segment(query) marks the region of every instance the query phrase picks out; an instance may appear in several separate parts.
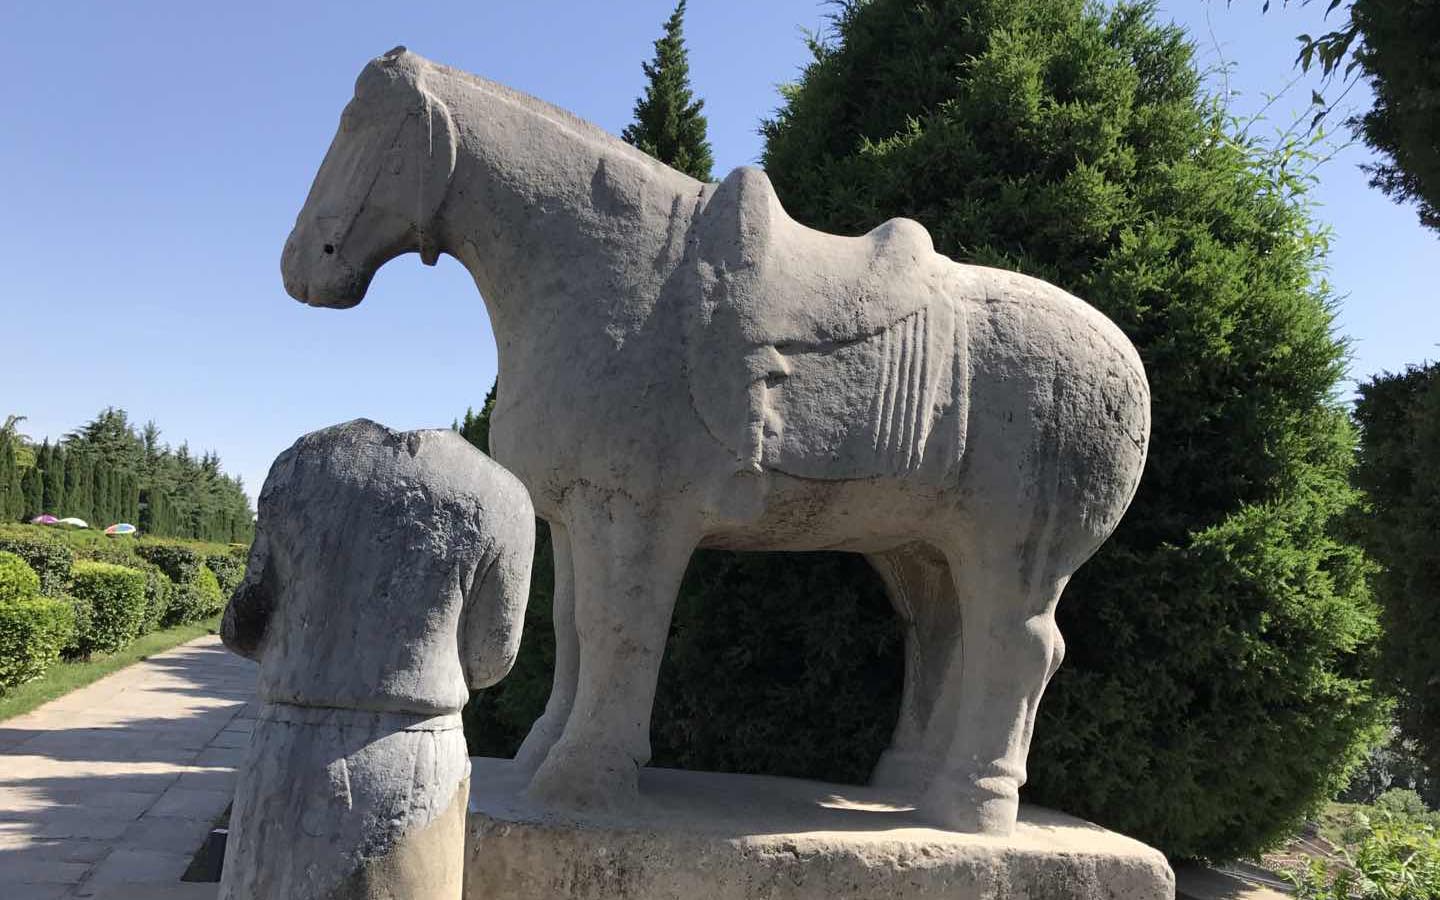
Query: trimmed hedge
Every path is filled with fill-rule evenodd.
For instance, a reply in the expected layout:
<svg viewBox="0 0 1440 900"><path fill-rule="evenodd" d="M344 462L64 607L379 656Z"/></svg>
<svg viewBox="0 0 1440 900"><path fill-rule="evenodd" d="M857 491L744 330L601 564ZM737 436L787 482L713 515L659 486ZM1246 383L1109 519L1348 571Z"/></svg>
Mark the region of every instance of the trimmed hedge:
<svg viewBox="0 0 1440 900"><path fill-rule="evenodd" d="M204 557L204 564L216 575L222 594L227 597L233 593L239 585L244 575L246 567L246 561L243 556L237 557L232 551L221 554L211 554Z"/></svg>
<svg viewBox="0 0 1440 900"><path fill-rule="evenodd" d="M94 614L93 606L90 601L67 594L57 598L71 608L74 626L71 633L62 649L63 659L74 660L88 656L84 641L91 632Z"/></svg>
<svg viewBox="0 0 1440 900"><path fill-rule="evenodd" d="M53 657L84 658L96 652L115 652L137 637L158 628L202 620L222 610L227 590L206 563L223 572L227 585L243 573L246 548L239 545L109 537L97 532L61 530L28 525L0 525L0 603L7 597L32 598L36 592L59 603L62 613L47 605L32 628L7 621L8 632L0 637L0 691L12 676L26 680L37 676ZM52 625L56 615L65 620L64 629ZM7 615L19 614L7 608Z"/></svg>
<svg viewBox="0 0 1440 900"><path fill-rule="evenodd" d="M146 607L139 634L147 634L157 629L166 618L172 598L176 591L175 584L155 565L144 564L135 568L146 573Z"/></svg>
<svg viewBox="0 0 1440 900"><path fill-rule="evenodd" d="M38 594L40 589L40 581L38 576L30 566L20 557L12 553L0 551L0 601L30 598Z"/></svg>
<svg viewBox="0 0 1440 900"><path fill-rule="evenodd" d="M69 643L74 632L75 620L71 606L65 601L36 595L0 600L0 692L38 677L60 657L62 649Z"/></svg>
<svg viewBox="0 0 1440 900"><path fill-rule="evenodd" d="M146 608L139 634L145 634L157 629L166 616L174 585L161 568L148 561L136 551L136 545L131 539L99 545L92 549L88 548L81 554L85 558L138 570L146 574Z"/></svg>
<svg viewBox="0 0 1440 900"><path fill-rule="evenodd" d="M177 585L192 581L204 567L204 556L198 551L190 547L179 544L166 543L136 544L135 551L140 557L157 566Z"/></svg>
<svg viewBox="0 0 1440 900"><path fill-rule="evenodd" d="M75 556L70 547L59 541L38 534L27 534L20 529L34 526L18 526L0 531L0 551L12 553L22 558L39 577L41 593L47 596L59 596L64 591Z"/></svg>
<svg viewBox="0 0 1440 900"><path fill-rule="evenodd" d="M139 634L146 617L147 595L147 576L145 572L104 562L78 561L71 569L71 591L76 598L90 607L90 619L86 632L80 635L77 644L80 655L87 656L95 652L113 652L122 648Z"/></svg>
<svg viewBox="0 0 1440 900"><path fill-rule="evenodd" d="M217 614L224 608L226 600L215 574L202 565L193 578L173 588L169 605L161 624L167 627L187 622L196 621Z"/></svg>

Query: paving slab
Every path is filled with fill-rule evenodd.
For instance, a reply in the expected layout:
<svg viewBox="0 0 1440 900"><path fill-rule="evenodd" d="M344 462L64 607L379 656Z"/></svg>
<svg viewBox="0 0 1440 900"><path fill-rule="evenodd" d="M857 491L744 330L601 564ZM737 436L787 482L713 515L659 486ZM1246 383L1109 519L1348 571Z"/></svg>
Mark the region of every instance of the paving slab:
<svg viewBox="0 0 1440 900"><path fill-rule="evenodd" d="M144 815L149 816L197 819L207 823L213 822L231 802L233 791L213 790L197 790L175 786L166 791Z"/></svg>
<svg viewBox="0 0 1440 900"><path fill-rule="evenodd" d="M218 896L219 884L189 883L181 882L173 885L119 885L100 888L93 896L93 900L213 900Z"/></svg>
<svg viewBox="0 0 1440 900"><path fill-rule="evenodd" d="M227 652L213 635L156 655L22 715L0 723L0 897L4 900L50 900L56 898L211 900L218 886L178 881L233 793L236 767L244 755L254 723L256 666Z"/></svg>
<svg viewBox="0 0 1440 900"><path fill-rule="evenodd" d="M25 883L6 885L6 900L59 900L66 897L71 896L71 886L62 884Z"/></svg>

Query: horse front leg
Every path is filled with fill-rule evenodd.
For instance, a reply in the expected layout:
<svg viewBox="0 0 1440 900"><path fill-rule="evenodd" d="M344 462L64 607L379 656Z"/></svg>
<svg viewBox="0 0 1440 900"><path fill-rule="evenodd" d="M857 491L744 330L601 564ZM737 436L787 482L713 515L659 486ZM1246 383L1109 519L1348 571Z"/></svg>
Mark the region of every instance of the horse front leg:
<svg viewBox="0 0 1440 900"><path fill-rule="evenodd" d="M541 803L568 808L600 810L623 808L638 798L638 769L650 759L649 727L658 674L678 588L698 537L683 524L661 518L623 498L610 498L570 519L569 538L574 567L575 629L580 652L574 702L562 733L534 775L528 792Z"/></svg>
<svg viewBox="0 0 1440 900"><path fill-rule="evenodd" d="M533 724L515 757L516 765L523 770L533 774L544 761L551 748L560 739L573 707L578 683L580 649L575 623L575 575L568 530L562 524L550 523L555 573L552 606L555 641L555 658L552 689L543 714Z"/></svg>

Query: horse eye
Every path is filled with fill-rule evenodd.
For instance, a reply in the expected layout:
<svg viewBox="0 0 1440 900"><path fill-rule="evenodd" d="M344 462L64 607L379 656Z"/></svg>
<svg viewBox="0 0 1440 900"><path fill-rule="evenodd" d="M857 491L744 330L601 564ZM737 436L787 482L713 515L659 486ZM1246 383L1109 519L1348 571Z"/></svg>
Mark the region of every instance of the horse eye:
<svg viewBox="0 0 1440 900"><path fill-rule="evenodd" d="M333 245L328 243L324 244L322 249L325 254L330 255L334 253L335 249Z"/></svg>

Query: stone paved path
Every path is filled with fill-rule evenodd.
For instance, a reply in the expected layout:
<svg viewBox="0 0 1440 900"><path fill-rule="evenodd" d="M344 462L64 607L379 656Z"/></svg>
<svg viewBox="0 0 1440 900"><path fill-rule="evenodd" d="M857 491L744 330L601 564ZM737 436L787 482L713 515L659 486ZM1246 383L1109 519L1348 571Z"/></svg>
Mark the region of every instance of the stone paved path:
<svg viewBox="0 0 1440 900"><path fill-rule="evenodd" d="M232 796L236 768L253 729L256 666L227 652L212 635L156 655L25 714L0 723L0 897L4 900L45 900L76 897L214 897L216 885L180 885L179 878Z"/></svg>

